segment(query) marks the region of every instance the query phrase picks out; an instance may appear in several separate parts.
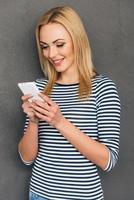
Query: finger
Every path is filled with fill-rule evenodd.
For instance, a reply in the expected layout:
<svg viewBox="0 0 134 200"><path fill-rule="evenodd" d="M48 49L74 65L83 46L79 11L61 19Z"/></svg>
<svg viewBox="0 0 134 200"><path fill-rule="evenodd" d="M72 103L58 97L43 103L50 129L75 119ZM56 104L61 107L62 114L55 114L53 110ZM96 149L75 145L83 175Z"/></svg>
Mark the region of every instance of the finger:
<svg viewBox="0 0 134 200"><path fill-rule="evenodd" d="M24 95L20 98L24 101L28 101L28 99L32 98L32 95L30 94L26 95Z"/></svg>
<svg viewBox="0 0 134 200"><path fill-rule="evenodd" d="M50 112L52 112L56 113L57 112L59 108L58 104L54 102L53 102L49 97L50 101L52 101L51 105L46 102L48 101L43 102L38 100L34 100L32 101L36 103L35 104Z"/></svg>
<svg viewBox="0 0 134 200"><path fill-rule="evenodd" d="M42 93L39 93L39 96L46 102L50 105L53 105L54 103L50 98Z"/></svg>
<svg viewBox="0 0 134 200"><path fill-rule="evenodd" d="M50 121L51 123L51 118L47 116L42 114L35 111L35 116L41 120L41 121L45 121L49 123Z"/></svg>
<svg viewBox="0 0 134 200"><path fill-rule="evenodd" d="M27 116L29 112L34 112L34 109L33 108L30 108L22 110L24 111L25 114L26 112Z"/></svg>
<svg viewBox="0 0 134 200"><path fill-rule="evenodd" d="M32 109L33 107L34 111L39 113L45 115L49 116L50 114L48 111L41 107L36 104L32 104Z"/></svg>
<svg viewBox="0 0 134 200"><path fill-rule="evenodd" d="M47 102L43 102L38 100L33 100L32 105L35 106L33 105L37 106L36 105L48 111L52 110L51 109L51 107L50 104L49 106Z"/></svg>
<svg viewBox="0 0 134 200"><path fill-rule="evenodd" d="M35 115L33 111L28 111L27 114L29 118L34 117L34 115Z"/></svg>
<svg viewBox="0 0 134 200"><path fill-rule="evenodd" d="M23 101L22 107L24 111L24 109L27 109L32 108L32 106L30 102L28 101Z"/></svg>

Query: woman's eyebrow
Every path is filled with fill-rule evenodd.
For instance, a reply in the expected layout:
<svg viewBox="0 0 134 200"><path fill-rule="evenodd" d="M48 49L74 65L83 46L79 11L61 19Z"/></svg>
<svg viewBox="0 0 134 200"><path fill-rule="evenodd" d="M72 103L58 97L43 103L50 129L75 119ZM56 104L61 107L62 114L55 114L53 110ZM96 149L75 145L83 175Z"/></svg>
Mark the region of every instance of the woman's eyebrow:
<svg viewBox="0 0 134 200"><path fill-rule="evenodd" d="M53 43L53 44L60 40L61 42L61 40L64 41L64 39L57 39L51 43ZM40 41L40 43L44 44L48 44L46 42Z"/></svg>

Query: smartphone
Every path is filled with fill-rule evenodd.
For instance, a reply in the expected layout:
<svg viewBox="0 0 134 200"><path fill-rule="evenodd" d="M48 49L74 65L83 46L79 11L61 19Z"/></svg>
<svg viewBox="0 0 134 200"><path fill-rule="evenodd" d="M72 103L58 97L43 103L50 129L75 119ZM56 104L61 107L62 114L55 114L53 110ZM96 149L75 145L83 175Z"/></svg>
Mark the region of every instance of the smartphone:
<svg viewBox="0 0 134 200"><path fill-rule="evenodd" d="M18 83L18 86L24 95L31 94L32 96L29 100L29 102L32 102L33 99L38 100L44 101L43 100L40 96L37 95L40 93L40 92L38 88L37 87L35 82L24 82L22 83Z"/></svg>

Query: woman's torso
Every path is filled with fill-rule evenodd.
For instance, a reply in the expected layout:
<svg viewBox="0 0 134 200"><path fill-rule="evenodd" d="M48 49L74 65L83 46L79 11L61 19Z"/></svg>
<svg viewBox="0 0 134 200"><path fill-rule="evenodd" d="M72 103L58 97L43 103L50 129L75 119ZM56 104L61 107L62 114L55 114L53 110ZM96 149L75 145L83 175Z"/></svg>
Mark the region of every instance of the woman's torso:
<svg viewBox="0 0 134 200"><path fill-rule="evenodd" d="M103 193L100 180L97 169L96 165L87 159L54 128L45 122L39 122L39 149L37 157L34 163L30 185L30 190L41 196L51 200L74 200L103 200ZM97 120L96 105L96 91L97 79L101 78L99 77L93 80L92 94L88 99L84 101L80 101L78 95L78 84L66 85L59 84L55 84L51 95L51 99L57 103L60 107L62 113L65 117L67 119L80 129L83 132L92 138L98 140ZM38 88L42 91L47 83L47 80L43 79L36 81Z"/></svg>

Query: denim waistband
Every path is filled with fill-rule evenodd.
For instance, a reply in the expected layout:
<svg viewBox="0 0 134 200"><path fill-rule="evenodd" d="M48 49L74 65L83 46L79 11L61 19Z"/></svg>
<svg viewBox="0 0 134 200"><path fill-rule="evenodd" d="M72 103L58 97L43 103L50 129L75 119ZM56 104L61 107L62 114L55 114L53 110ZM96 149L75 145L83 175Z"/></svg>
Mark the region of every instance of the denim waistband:
<svg viewBox="0 0 134 200"><path fill-rule="evenodd" d="M29 192L29 200L49 200L36 194L30 191Z"/></svg>

